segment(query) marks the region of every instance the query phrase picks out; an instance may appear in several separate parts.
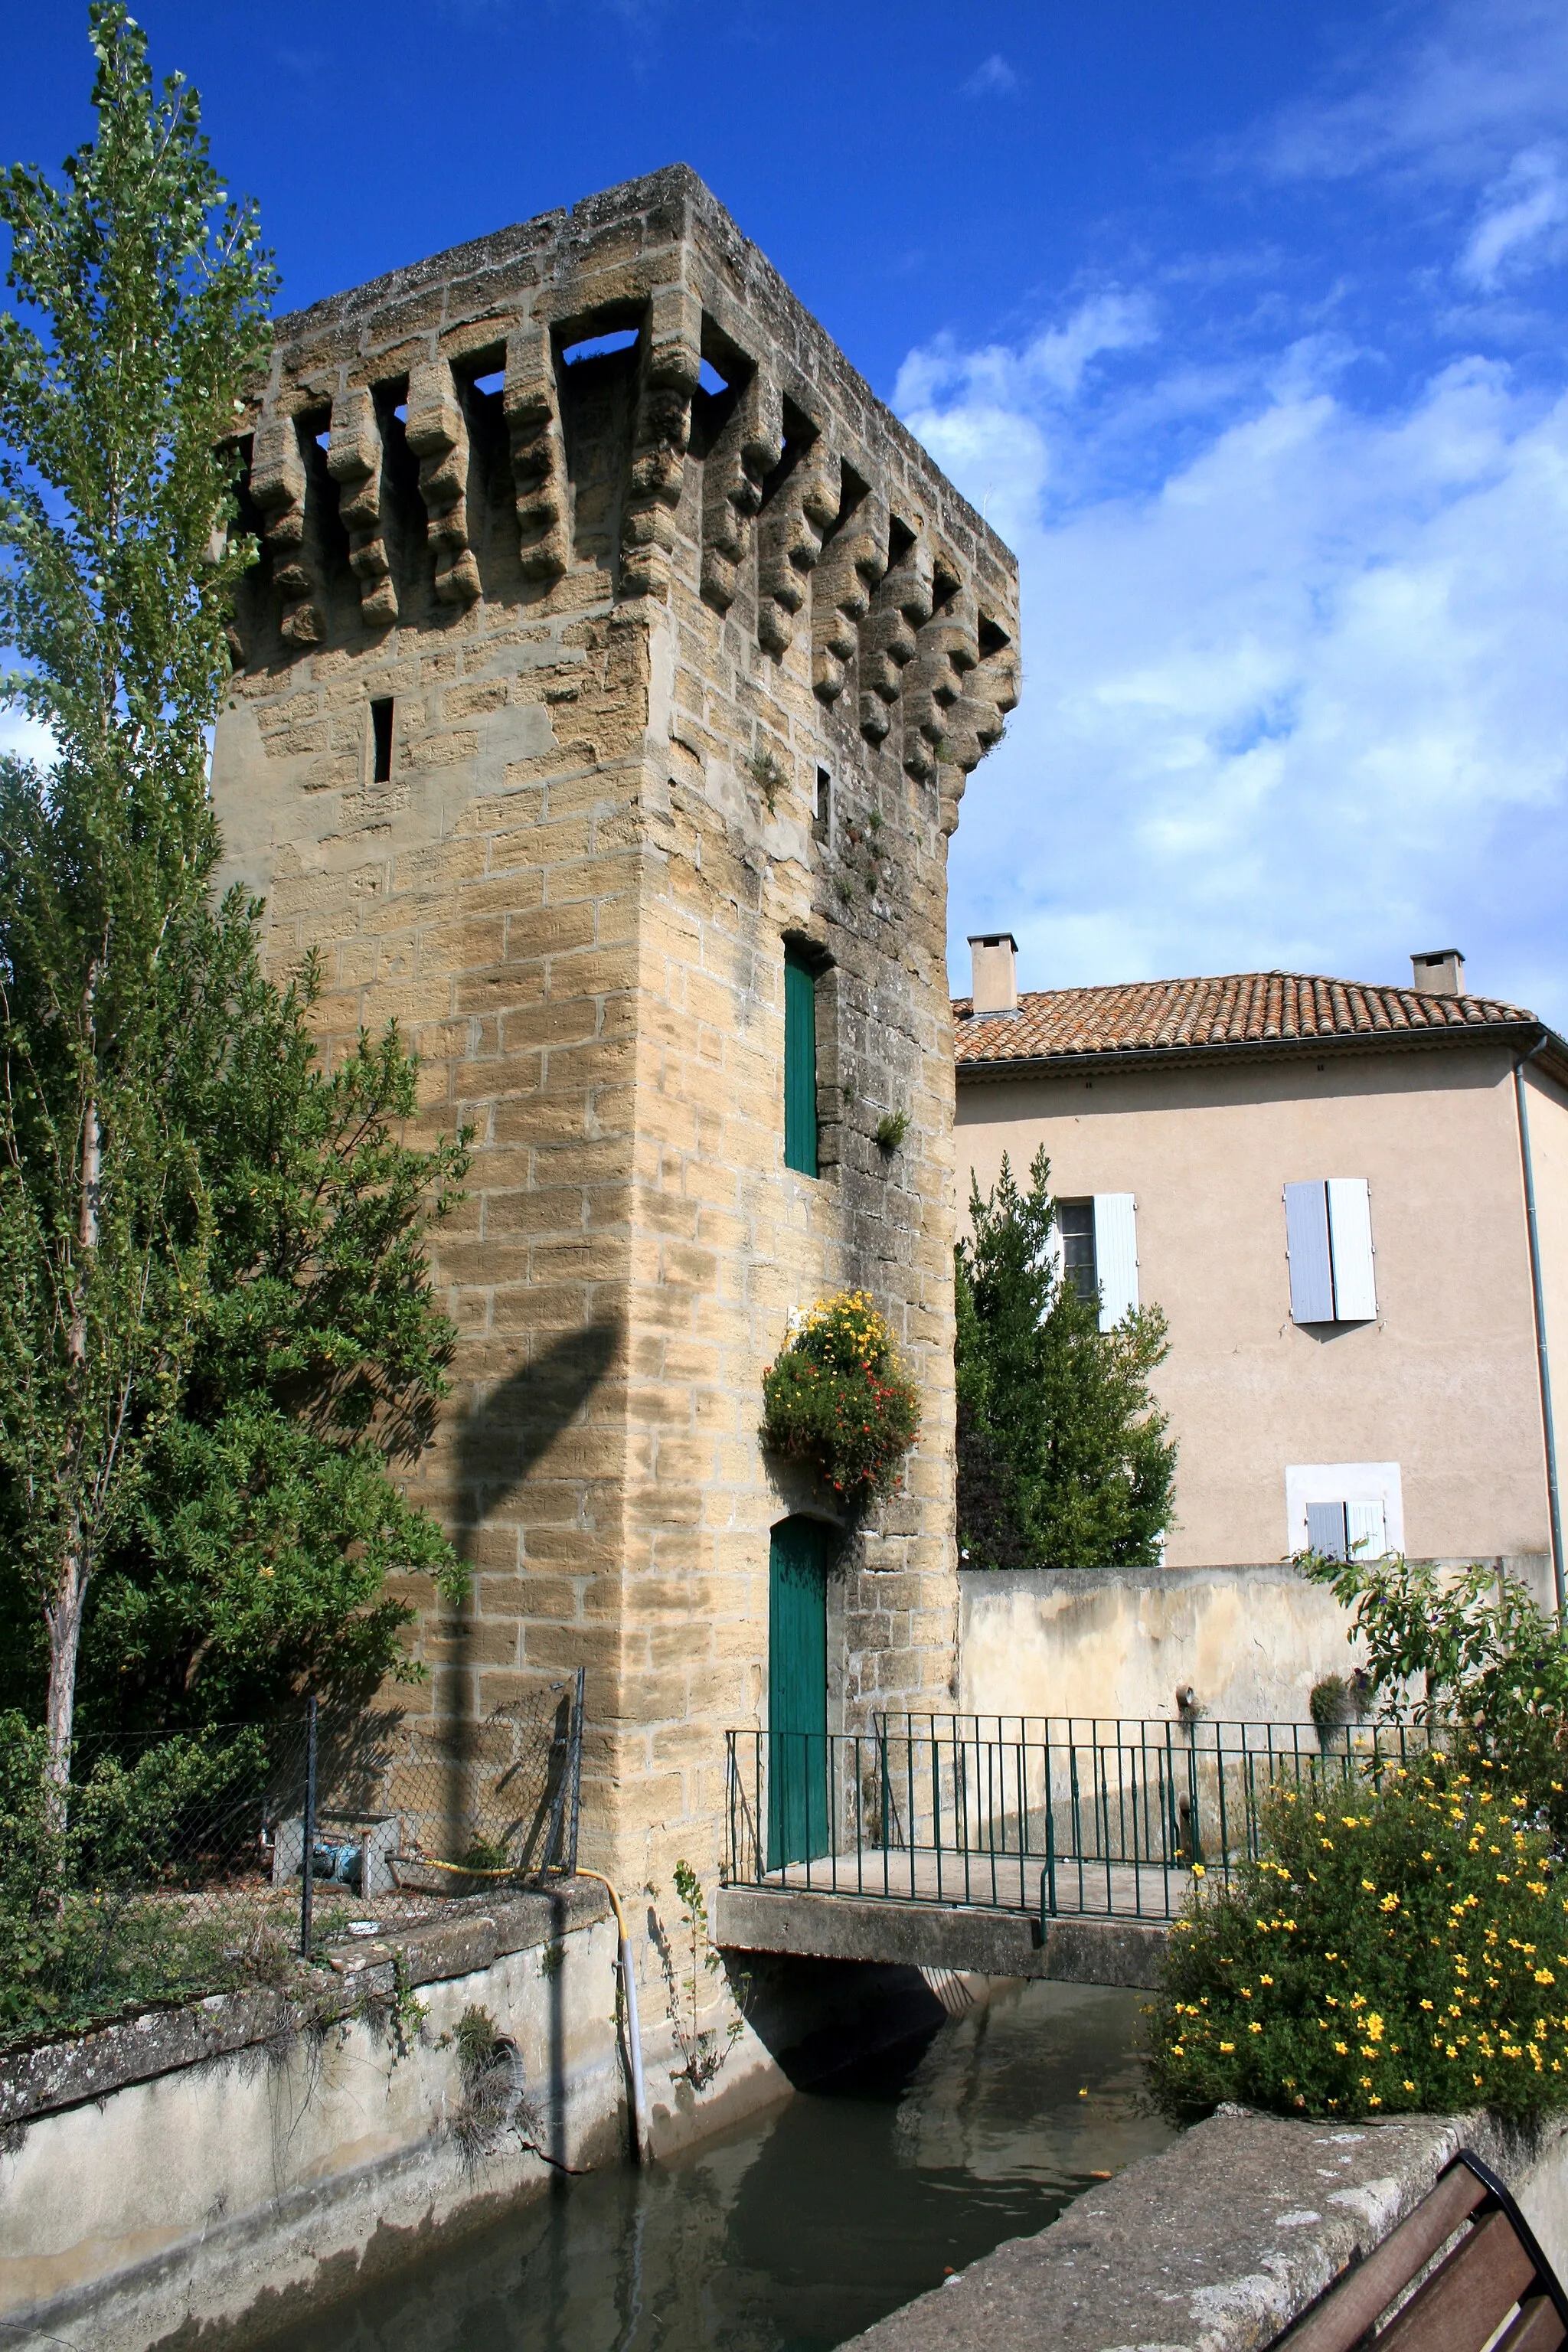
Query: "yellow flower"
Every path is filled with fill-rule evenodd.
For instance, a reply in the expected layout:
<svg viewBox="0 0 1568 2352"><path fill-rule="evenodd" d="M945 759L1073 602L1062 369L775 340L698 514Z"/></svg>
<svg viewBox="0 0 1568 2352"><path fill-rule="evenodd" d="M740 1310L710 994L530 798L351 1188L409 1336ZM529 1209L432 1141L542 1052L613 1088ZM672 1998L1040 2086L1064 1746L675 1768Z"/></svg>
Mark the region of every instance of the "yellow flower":
<svg viewBox="0 0 1568 2352"><path fill-rule="evenodd" d="M1375 2042L1382 2039L1384 2029L1384 2021L1382 2016L1375 2012L1370 2012L1364 2021L1365 2029L1370 2039Z"/></svg>
<svg viewBox="0 0 1568 2352"><path fill-rule="evenodd" d="M1262 2032L1263 2029L1261 2022L1255 2021L1249 2023L1248 2031L1252 2033L1258 2034Z"/></svg>
<svg viewBox="0 0 1568 2352"><path fill-rule="evenodd" d="M1362 1882L1363 1891L1376 1893L1376 1886L1375 1882L1364 1877Z"/></svg>
<svg viewBox="0 0 1568 2352"><path fill-rule="evenodd" d="M1225 2053L1233 2053L1236 2046L1232 2042L1221 2041L1218 2046L1220 2051Z"/></svg>
<svg viewBox="0 0 1568 2352"><path fill-rule="evenodd" d="M1333 2045L1335 2052L1339 2054L1348 2054L1348 2045L1342 2041L1336 2041Z"/></svg>
<svg viewBox="0 0 1568 2352"><path fill-rule="evenodd" d="M1205 1866L1200 1864L1193 1864L1192 1868L1192 1876L1200 1877L1205 1874Z"/></svg>

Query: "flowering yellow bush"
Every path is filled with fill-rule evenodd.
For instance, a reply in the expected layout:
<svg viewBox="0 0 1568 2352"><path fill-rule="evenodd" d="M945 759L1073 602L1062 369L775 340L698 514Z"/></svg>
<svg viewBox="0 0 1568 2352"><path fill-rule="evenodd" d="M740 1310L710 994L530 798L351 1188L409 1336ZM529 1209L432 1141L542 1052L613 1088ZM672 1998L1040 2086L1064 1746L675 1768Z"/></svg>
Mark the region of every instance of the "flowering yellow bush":
<svg viewBox="0 0 1568 2352"><path fill-rule="evenodd" d="M1534 1810L1499 1764L1433 1755L1379 1779L1281 1790L1268 1801L1264 1855L1212 1895L1200 1886L1175 1924L1154 2021L1152 2074L1156 2095L1170 2111L1188 2114L1227 2099L1288 2113L1358 2116L1489 2106L1516 2117L1568 2105L1568 1883Z"/></svg>
<svg viewBox="0 0 1568 2352"><path fill-rule="evenodd" d="M917 1391L895 1353L888 1327L866 1291L851 1291L824 1298L794 1318L785 1347L763 1372L763 1442L780 1453L816 1463L828 1485L851 1506L863 1504L896 1486L903 1455L913 1442L920 1423Z"/></svg>

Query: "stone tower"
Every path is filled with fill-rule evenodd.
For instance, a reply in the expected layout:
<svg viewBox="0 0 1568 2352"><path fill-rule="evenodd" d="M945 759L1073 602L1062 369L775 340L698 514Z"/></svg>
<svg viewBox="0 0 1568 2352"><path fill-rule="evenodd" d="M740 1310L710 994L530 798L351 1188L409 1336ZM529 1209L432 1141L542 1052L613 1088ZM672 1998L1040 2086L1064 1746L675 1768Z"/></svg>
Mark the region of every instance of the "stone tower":
<svg viewBox="0 0 1568 2352"><path fill-rule="evenodd" d="M857 1728L879 1706L948 1706L957 1616L952 1489L952 1054L945 963L946 850L965 782L1016 698L1016 564L689 170L679 166L444 254L282 320L247 443L247 517L264 550L236 615L234 674L212 766L230 871L264 894L273 973L321 951L322 1052L395 1016L419 1055L428 1130L471 1125L476 1150L466 1203L436 1241L438 1288L460 1334L451 1412L415 1486L473 1565L472 1600L454 1615L423 1593L419 1643L432 1677L414 1703L468 1721L582 1663L589 1673L584 1855L635 1887L685 1854L708 1875L720 1857L726 1726L766 1723L771 1528L794 1513L832 1518L815 1479L760 1446L760 1381L795 1307L843 1286L874 1293L920 1385L923 1427L899 1496L829 1548L828 1724ZM784 1164L785 958L816 983L817 1173ZM876 1129L900 1113L908 1129L890 1150Z"/></svg>

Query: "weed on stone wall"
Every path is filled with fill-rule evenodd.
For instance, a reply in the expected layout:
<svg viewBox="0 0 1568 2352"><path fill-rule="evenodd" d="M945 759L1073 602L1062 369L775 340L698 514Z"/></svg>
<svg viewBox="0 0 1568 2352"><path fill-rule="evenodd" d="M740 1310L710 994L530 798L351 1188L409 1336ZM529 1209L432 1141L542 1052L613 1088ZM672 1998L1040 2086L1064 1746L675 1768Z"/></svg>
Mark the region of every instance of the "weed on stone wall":
<svg viewBox="0 0 1568 2352"><path fill-rule="evenodd" d="M742 1978L740 1988L741 2012L731 2017L724 2029L702 2028L700 2021L705 1980L718 1973L723 1963L711 1941L705 1899L699 1875L684 1859L677 1861L674 1874L675 1894L681 1905L679 1946L669 1937L655 1913L652 1935L666 1980L668 2014L682 2063L677 2071L699 2094L710 2085L744 2032L743 2008L750 1979Z"/></svg>

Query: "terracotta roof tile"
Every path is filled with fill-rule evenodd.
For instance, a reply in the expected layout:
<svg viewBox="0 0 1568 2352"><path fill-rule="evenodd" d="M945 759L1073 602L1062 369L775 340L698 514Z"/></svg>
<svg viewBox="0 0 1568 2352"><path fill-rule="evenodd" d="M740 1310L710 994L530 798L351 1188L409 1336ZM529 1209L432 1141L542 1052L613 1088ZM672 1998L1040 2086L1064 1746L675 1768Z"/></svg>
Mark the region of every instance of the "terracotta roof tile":
<svg viewBox="0 0 1568 2352"><path fill-rule="evenodd" d="M1506 1003L1470 995L1447 996L1312 975L1269 971L1026 992L1020 996L1017 1016L971 1021L969 998L953 1000L960 1066L1096 1054L1169 1051L1456 1031L1534 1024L1535 1015Z"/></svg>

